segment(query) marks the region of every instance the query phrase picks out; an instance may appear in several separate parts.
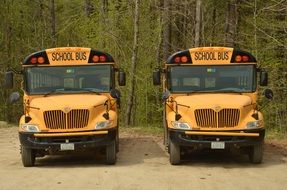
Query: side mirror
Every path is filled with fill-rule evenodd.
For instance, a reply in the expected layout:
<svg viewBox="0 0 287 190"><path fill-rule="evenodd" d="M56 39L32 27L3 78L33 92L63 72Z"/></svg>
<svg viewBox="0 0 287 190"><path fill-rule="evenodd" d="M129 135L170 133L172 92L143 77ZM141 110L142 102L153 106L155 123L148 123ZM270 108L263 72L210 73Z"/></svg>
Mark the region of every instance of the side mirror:
<svg viewBox="0 0 287 190"><path fill-rule="evenodd" d="M161 80L160 71L154 71L153 74L153 85L160 85L161 84Z"/></svg>
<svg viewBox="0 0 287 190"><path fill-rule="evenodd" d="M260 86L267 86L268 84L268 73L265 71L261 71L260 74Z"/></svg>
<svg viewBox="0 0 287 190"><path fill-rule="evenodd" d="M170 91L168 90L167 90L163 93L162 98L163 103L166 99L168 99L170 95Z"/></svg>
<svg viewBox="0 0 287 190"><path fill-rule="evenodd" d="M126 73L125 72L120 70L118 73L118 82L119 86L125 86L126 84Z"/></svg>
<svg viewBox="0 0 287 190"><path fill-rule="evenodd" d="M12 89L13 87L13 72L11 71L7 71L5 75L5 80L4 87L8 89Z"/></svg>
<svg viewBox="0 0 287 190"><path fill-rule="evenodd" d="M14 92L10 94L12 95L9 96L9 102L12 104L18 101L20 97L20 94L18 92Z"/></svg>
<svg viewBox="0 0 287 190"><path fill-rule="evenodd" d="M263 95L268 99L272 100L273 98L273 91L270 89L266 89L263 91Z"/></svg>
<svg viewBox="0 0 287 190"><path fill-rule="evenodd" d="M114 99L119 99L121 96L120 91L116 89L111 89L110 93L111 97L116 98Z"/></svg>

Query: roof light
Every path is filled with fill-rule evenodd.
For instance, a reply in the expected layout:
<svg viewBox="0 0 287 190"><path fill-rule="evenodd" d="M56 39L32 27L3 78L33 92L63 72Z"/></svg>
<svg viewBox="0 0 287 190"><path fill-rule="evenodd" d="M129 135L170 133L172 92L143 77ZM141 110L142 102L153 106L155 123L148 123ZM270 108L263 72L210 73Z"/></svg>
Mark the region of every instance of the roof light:
<svg viewBox="0 0 287 190"><path fill-rule="evenodd" d="M105 62L106 61L106 57L104 56L100 56L100 62Z"/></svg>
<svg viewBox="0 0 287 190"><path fill-rule="evenodd" d="M92 59L94 63L95 62L96 63L97 61L98 63L100 59L99 56L95 55L94 55Z"/></svg>
<svg viewBox="0 0 287 190"><path fill-rule="evenodd" d="M243 56L242 57L242 61L244 62L248 62L249 61L249 57L245 55Z"/></svg>
<svg viewBox="0 0 287 190"><path fill-rule="evenodd" d="M38 57L37 61L38 59L38 63L43 64L45 61L46 60L42 57Z"/></svg>
<svg viewBox="0 0 287 190"><path fill-rule="evenodd" d="M37 58L36 57L32 57L30 61L32 64L36 64L37 62Z"/></svg>
<svg viewBox="0 0 287 190"><path fill-rule="evenodd" d="M188 59L187 56L182 56L181 58L181 62L186 63Z"/></svg>
<svg viewBox="0 0 287 190"><path fill-rule="evenodd" d="M180 57L175 57L174 62L179 63L181 59Z"/></svg>
<svg viewBox="0 0 287 190"><path fill-rule="evenodd" d="M241 62L242 61L242 57L239 55L238 54L235 58L236 63L237 62Z"/></svg>

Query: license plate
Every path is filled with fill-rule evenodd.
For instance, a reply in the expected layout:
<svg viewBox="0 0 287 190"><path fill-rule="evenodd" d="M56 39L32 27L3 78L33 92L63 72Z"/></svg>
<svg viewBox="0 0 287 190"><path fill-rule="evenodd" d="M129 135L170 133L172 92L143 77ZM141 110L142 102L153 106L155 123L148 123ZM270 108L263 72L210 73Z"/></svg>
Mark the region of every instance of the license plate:
<svg viewBox="0 0 287 190"><path fill-rule="evenodd" d="M72 143L64 143L66 144L61 144L60 146L60 150L74 150L74 144Z"/></svg>
<svg viewBox="0 0 287 190"><path fill-rule="evenodd" d="M211 149L225 149L225 142L211 142Z"/></svg>

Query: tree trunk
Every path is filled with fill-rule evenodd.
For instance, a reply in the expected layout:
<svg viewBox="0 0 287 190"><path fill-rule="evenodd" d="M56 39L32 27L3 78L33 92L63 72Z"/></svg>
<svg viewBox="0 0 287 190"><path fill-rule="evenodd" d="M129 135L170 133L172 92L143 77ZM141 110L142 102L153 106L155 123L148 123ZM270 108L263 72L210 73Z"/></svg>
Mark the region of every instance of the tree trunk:
<svg viewBox="0 0 287 190"><path fill-rule="evenodd" d="M91 0L85 0L85 12L87 17L90 17L93 12L94 8L92 2L91 4Z"/></svg>
<svg viewBox="0 0 287 190"><path fill-rule="evenodd" d="M132 111L134 99L135 83L136 67L137 61L138 47L139 29L139 1L141 0L135 0L135 6L134 25L134 33L133 50L131 67L130 74L131 78L131 82L129 84L129 88L127 105L127 109L126 113L125 122L126 125L130 125L131 124L132 116Z"/></svg>
<svg viewBox="0 0 287 190"><path fill-rule="evenodd" d="M54 0L50 0L50 6L51 22L51 34L52 46L55 47L56 45L56 24L55 9L55 4Z"/></svg>
<svg viewBox="0 0 287 190"><path fill-rule="evenodd" d="M200 0L196 0L196 17L195 21L196 19L195 28L195 47L199 47L201 44L201 24L202 26L201 20L202 22L201 17L202 13L201 12L201 7L202 1Z"/></svg>
<svg viewBox="0 0 287 190"><path fill-rule="evenodd" d="M170 53L171 36L170 35L171 31L170 16L170 0L164 0L164 4L163 19L163 59L165 60L169 57Z"/></svg>
<svg viewBox="0 0 287 190"><path fill-rule="evenodd" d="M234 47L235 45L235 41L237 25L237 6L235 1L234 0L230 0L228 3L227 12L226 22L225 45L229 47Z"/></svg>

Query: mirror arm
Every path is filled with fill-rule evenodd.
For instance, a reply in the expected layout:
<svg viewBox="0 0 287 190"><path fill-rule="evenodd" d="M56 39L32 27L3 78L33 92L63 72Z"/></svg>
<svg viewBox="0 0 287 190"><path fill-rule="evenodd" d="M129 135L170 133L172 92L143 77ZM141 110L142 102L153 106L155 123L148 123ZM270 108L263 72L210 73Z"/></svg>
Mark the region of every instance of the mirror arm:
<svg viewBox="0 0 287 190"><path fill-rule="evenodd" d="M20 71L15 69L16 68L9 68L8 71L11 71L16 74L23 74L23 71L21 69Z"/></svg>

